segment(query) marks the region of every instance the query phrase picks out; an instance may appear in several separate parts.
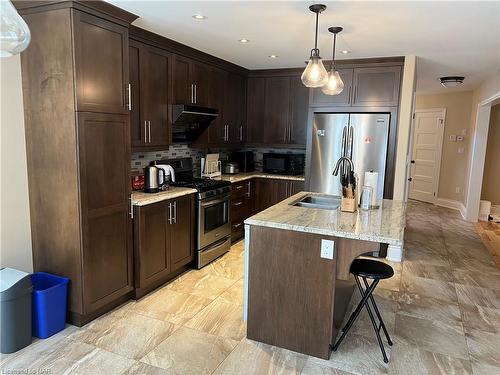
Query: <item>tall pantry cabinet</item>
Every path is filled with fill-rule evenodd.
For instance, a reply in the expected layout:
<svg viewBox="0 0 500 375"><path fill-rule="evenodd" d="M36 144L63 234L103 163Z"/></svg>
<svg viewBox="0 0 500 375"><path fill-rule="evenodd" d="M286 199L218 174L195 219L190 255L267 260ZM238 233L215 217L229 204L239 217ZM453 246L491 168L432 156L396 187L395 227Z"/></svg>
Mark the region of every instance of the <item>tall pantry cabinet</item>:
<svg viewBox="0 0 500 375"><path fill-rule="evenodd" d="M129 164L130 156L128 28L136 16L106 3L69 1L48 3L40 6L39 2L14 2L29 27L33 36L30 45L21 55L33 253L34 269L66 276L71 278L68 305L70 322L80 326L124 301L133 289L132 226L130 214L130 197Z"/></svg>

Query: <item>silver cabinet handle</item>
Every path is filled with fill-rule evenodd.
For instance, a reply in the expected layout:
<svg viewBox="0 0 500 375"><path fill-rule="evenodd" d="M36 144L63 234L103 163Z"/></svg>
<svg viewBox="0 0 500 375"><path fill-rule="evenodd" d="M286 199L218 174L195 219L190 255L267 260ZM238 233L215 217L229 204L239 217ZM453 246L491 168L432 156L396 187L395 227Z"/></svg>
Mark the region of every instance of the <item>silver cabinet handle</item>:
<svg viewBox="0 0 500 375"><path fill-rule="evenodd" d="M234 224L233 227L236 228L240 227L242 224L243 223L236 223L238 224Z"/></svg>
<svg viewBox="0 0 500 375"><path fill-rule="evenodd" d="M239 201L241 202L236 202L232 205L236 206L239 206L243 204L243 202Z"/></svg>
<svg viewBox="0 0 500 375"><path fill-rule="evenodd" d="M243 185L239 185L238 187L237 185L235 189L238 190L243 188L244 186Z"/></svg>
<svg viewBox="0 0 500 375"><path fill-rule="evenodd" d="M145 119L144 124L144 143L145 143L149 142L147 140L147 122Z"/></svg>
<svg viewBox="0 0 500 375"><path fill-rule="evenodd" d="M229 141L229 125L226 125L226 138L225 140L226 142Z"/></svg>
<svg viewBox="0 0 500 375"><path fill-rule="evenodd" d="M131 86L130 82L127 86L127 107L130 112L132 109L132 97Z"/></svg>
<svg viewBox="0 0 500 375"><path fill-rule="evenodd" d="M176 201L174 201L173 204L173 210L174 214L173 221L176 225L177 221L177 210Z"/></svg>
<svg viewBox="0 0 500 375"><path fill-rule="evenodd" d="M251 191L251 183L249 180L247 183L247 197L250 197Z"/></svg>
<svg viewBox="0 0 500 375"><path fill-rule="evenodd" d="M191 84L191 91L190 89L191 93L190 91L191 97L191 103L194 104L194 84Z"/></svg>
<svg viewBox="0 0 500 375"><path fill-rule="evenodd" d="M197 84L194 84L194 103L197 104Z"/></svg>
<svg viewBox="0 0 500 375"><path fill-rule="evenodd" d="M168 205L169 212L168 213L168 219L167 219L169 224L172 224L172 205L170 202Z"/></svg>
<svg viewBox="0 0 500 375"><path fill-rule="evenodd" d="M244 126L240 125L239 132L239 137L240 143L243 139L243 127Z"/></svg>
<svg viewBox="0 0 500 375"><path fill-rule="evenodd" d="M149 143L151 143L151 121L148 121L148 132L149 136L148 134L149 139Z"/></svg>
<svg viewBox="0 0 500 375"><path fill-rule="evenodd" d="M130 204L130 211L129 213L132 220L134 217L134 209L132 200L132 196L131 194L129 198Z"/></svg>

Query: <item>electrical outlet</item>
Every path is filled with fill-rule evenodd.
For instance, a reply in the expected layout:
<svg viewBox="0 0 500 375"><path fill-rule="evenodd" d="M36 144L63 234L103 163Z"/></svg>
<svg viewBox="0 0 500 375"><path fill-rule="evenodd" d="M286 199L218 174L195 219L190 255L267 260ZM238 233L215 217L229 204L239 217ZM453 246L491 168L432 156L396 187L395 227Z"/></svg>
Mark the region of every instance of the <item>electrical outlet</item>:
<svg viewBox="0 0 500 375"><path fill-rule="evenodd" d="M329 259L333 259L334 255L334 241L330 240L326 240L322 239L321 242L321 258Z"/></svg>
<svg viewBox="0 0 500 375"><path fill-rule="evenodd" d="M464 136L460 136L462 135L458 136L457 135L456 140L459 142L463 142L464 138Z"/></svg>
<svg viewBox="0 0 500 375"><path fill-rule="evenodd" d="M458 194L460 193L460 187L456 187L455 189L455 193Z"/></svg>

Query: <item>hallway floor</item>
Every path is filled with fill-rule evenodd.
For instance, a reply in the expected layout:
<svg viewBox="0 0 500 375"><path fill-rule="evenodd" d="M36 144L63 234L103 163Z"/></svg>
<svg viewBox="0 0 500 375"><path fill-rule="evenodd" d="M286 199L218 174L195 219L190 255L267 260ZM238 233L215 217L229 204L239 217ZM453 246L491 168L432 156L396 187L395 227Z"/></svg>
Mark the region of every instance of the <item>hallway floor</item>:
<svg viewBox="0 0 500 375"><path fill-rule="evenodd" d="M394 277L381 283L376 292L376 299L394 342L392 349L387 346L390 364L384 363L366 312L362 314L337 352L327 361L248 340L245 336L246 325L242 320L243 264L243 242L236 243L229 253L202 270L189 271L176 280L138 301L132 301L80 329L70 326L60 333L46 340L39 340L19 352L1 357L2 372L38 368L38 373L65 374L326 374L334 375L359 374L500 374L500 273L472 224L463 221L455 211L410 201L408 209L405 249L406 260L402 263L390 263L395 269ZM356 291L350 305L357 304L359 297Z"/></svg>

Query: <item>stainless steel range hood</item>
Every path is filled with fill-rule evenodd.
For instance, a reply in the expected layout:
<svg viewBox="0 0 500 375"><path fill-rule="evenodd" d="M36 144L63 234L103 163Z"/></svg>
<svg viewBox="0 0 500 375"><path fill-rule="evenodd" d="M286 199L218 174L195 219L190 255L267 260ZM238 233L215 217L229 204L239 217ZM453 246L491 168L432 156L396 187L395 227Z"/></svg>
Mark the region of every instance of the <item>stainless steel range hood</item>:
<svg viewBox="0 0 500 375"><path fill-rule="evenodd" d="M172 134L172 142L190 142L196 140L215 118L219 115L219 111L217 109L188 105L173 105L172 110L173 119Z"/></svg>

